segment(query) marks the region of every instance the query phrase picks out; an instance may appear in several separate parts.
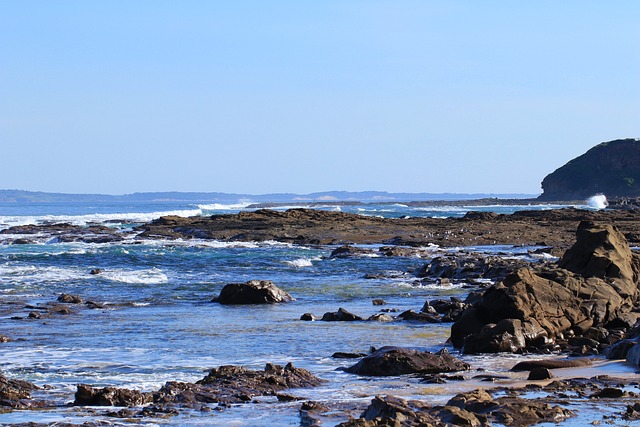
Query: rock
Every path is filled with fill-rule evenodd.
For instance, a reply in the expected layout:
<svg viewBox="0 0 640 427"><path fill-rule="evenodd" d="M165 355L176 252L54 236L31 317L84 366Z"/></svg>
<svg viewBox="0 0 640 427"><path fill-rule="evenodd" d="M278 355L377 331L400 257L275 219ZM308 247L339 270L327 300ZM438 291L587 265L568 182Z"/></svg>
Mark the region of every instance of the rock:
<svg viewBox="0 0 640 427"><path fill-rule="evenodd" d="M61 294L56 301L64 303L77 304L82 303L82 298L76 295L66 294Z"/></svg>
<svg viewBox="0 0 640 427"><path fill-rule="evenodd" d="M576 367L581 367L592 366L592 362L591 359L585 358L575 358L571 359L546 359L522 361L516 364L511 370L515 372L522 371L530 371L537 368L554 369Z"/></svg>
<svg viewBox="0 0 640 427"><path fill-rule="evenodd" d="M376 396L368 407L361 415L359 419L353 419L339 424L335 427L380 427L403 426L442 426L443 424L434 416L429 413L431 408L427 403L416 401L409 401L393 396Z"/></svg>
<svg viewBox="0 0 640 427"><path fill-rule="evenodd" d="M440 323L441 321L440 317L436 313L436 315L425 313L418 313L413 310L408 310L404 312L397 315L404 320L410 321L414 321L430 323Z"/></svg>
<svg viewBox="0 0 640 427"><path fill-rule="evenodd" d="M640 367L640 344L637 344L628 349L625 359L627 363L631 365L636 367Z"/></svg>
<svg viewBox="0 0 640 427"><path fill-rule="evenodd" d="M300 318L300 320L307 321L315 321L317 318L311 313L304 313Z"/></svg>
<svg viewBox="0 0 640 427"><path fill-rule="evenodd" d="M218 297L211 301L227 305L250 304L267 304L293 301L295 299L286 292L280 289L271 281L253 280L244 283L233 283L225 285Z"/></svg>
<svg viewBox="0 0 640 427"><path fill-rule="evenodd" d="M324 321L361 321L365 319L361 317L349 312L343 308L339 308L338 312L328 312L324 314L321 320Z"/></svg>
<svg viewBox="0 0 640 427"><path fill-rule="evenodd" d="M553 376L550 370L546 368L542 367L539 367L535 368L530 371L527 379L531 381L541 380L545 380L553 378Z"/></svg>
<svg viewBox="0 0 640 427"><path fill-rule="evenodd" d="M195 383L187 383L171 382L167 383L158 391L153 393L154 402L158 404L179 404L183 406L193 406L202 403L241 403L251 401L254 396L275 396L281 391L292 388L313 387L320 385L323 381L304 369L296 368L290 363L283 367L267 363L263 371L250 370L242 367L227 365L212 369L205 378Z"/></svg>
<svg viewBox="0 0 640 427"><path fill-rule="evenodd" d="M387 322L391 322L395 319L389 315L384 313L376 313L371 316L366 320L370 321Z"/></svg>
<svg viewBox="0 0 640 427"><path fill-rule="evenodd" d="M343 370L349 373L368 376L388 376L401 375L415 373L421 373L425 374L460 371L469 369L469 365L452 356L445 351L434 354L429 352L397 347L385 346L375 351L358 362L354 365Z"/></svg>
<svg viewBox="0 0 640 427"><path fill-rule="evenodd" d="M597 194L605 194L609 197L635 197L640 196L640 139L620 139L599 144L578 157L573 159L544 178L542 182L543 194L538 198L542 200L582 200Z"/></svg>
<svg viewBox="0 0 640 427"><path fill-rule="evenodd" d="M436 414L439 418L448 425L463 426L478 427L483 425L476 415L464 409L454 406L446 406Z"/></svg>
<svg viewBox="0 0 640 427"><path fill-rule="evenodd" d="M518 319L504 319L495 324L490 323L484 325L478 333L465 337L462 349L464 353L474 354L479 353L491 353L508 352L512 353L521 352L526 347L526 343L522 329L522 322Z"/></svg>
<svg viewBox="0 0 640 427"><path fill-rule="evenodd" d="M474 426L497 425L508 425L525 426L543 422L556 423L561 422L576 414L557 405L553 406L543 401L524 399L516 397L503 397L496 399L484 391L477 390L471 392L460 394L451 399L445 406L431 406L421 401L409 401L393 396L376 396L368 407L358 419L352 419L339 425L339 427L396 427L406 426L410 427L429 426L443 427L453 425Z"/></svg>
<svg viewBox="0 0 640 427"><path fill-rule="evenodd" d="M14 379L8 379L2 375L0 375L0 406L8 407L16 409L21 409L40 408L45 406L43 402L31 401L31 393L32 392L41 388L32 383L25 381Z"/></svg>
<svg viewBox="0 0 640 427"><path fill-rule="evenodd" d="M630 251L628 244L620 232L610 225L600 225L589 222L581 222L578 228L576 242L565 254L556 268L547 266L535 270L524 268L515 271L485 291L478 302L466 309L452 327L451 340L455 347L462 348L464 352L534 351L547 345L566 335L582 335L593 329L614 324L618 318L630 312L638 295L637 286L640 257ZM573 342L585 341L581 339Z"/></svg>
<svg viewBox="0 0 640 427"><path fill-rule="evenodd" d="M328 406L318 402L308 401L303 403L299 411L300 413L300 427L319 427L323 424L321 419L318 414L329 411L330 409Z"/></svg>
<svg viewBox="0 0 640 427"><path fill-rule="evenodd" d="M365 256L370 255L374 253L371 249L355 247L350 245L343 245L333 250L330 255L330 258L344 258L356 256Z"/></svg>
<svg viewBox="0 0 640 427"><path fill-rule="evenodd" d="M615 387L606 387L594 394L591 398L599 398L616 399L621 398L627 395L625 391L619 388Z"/></svg>
<svg viewBox="0 0 640 427"><path fill-rule="evenodd" d="M79 406L123 406L125 407L140 406L153 401L151 393L143 393L137 390L133 390L110 387L106 387L101 389L95 388L85 384L79 384L76 391L74 405Z"/></svg>
<svg viewBox="0 0 640 427"><path fill-rule="evenodd" d="M93 268L90 272L91 275L98 275L102 273L102 270L99 268L95 268L94 270Z"/></svg>
<svg viewBox="0 0 640 427"><path fill-rule="evenodd" d="M605 350L605 355L607 359L626 359L629 350L637 344L637 340L625 339L612 345Z"/></svg>
<svg viewBox="0 0 640 427"><path fill-rule="evenodd" d="M382 299L374 299L372 302L373 305L376 306L386 305L386 302Z"/></svg>
<svg viewBox="0 0 640 427"><path fill-rule="evenodd" d="M332 358L346 359L359 358L364 357L367 355L363 353L353 353L337 352L332 355Z"/></svg>

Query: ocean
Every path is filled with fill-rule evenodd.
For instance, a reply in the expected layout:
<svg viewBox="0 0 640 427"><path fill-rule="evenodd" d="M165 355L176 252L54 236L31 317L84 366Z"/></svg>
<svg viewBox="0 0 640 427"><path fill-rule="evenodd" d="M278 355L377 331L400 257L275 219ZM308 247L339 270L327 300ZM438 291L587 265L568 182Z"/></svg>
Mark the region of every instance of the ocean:
<svg viewBox="0 0 640 427"><path fill-rule="evenodd" d="M128 238L116 243L65 242L46 234L30 235L28 244L6 244L17 235L0 234L0 293L3 303L0 318L0 332L14 340L0 345L1 370L6 377L30 381L45 388L32 394L50 403L54 409L0 413L0 424L105 422L111 425L136 425L136 421L123 421L104 415L110 409L72 407L77 384L131 388L143 391L157 390L167 381L198 381L212 368L232 364L260 370L266 363L287 364L307 369L328 382L318 388L287 391L303 399L343 403L360 409L379 393L443 403L456 393L473 385L469 382L428 385L413 377L364 378L338 370L355 362L331 357L334 352L367 353L371 347L390 345L437 351L444 347L456 353L447 343L451 324L430 324L406 322L309 322L298 320L304 312L319 316L342 308L366 318L382 310L371 301L383 298L386 309L419 311L426 301L441 298L465 298L469 290L465 283L442 284L418 282L414 274L433 257L445 252L470 251L534 260L526 247L441 248L430 245L424 258L371 256L330 258L333 247L300 246L270 242L230 243L199 240L141 240L133 237L132 227L164 215L210 215L247 210L246 201L231 205L196 205L177 202L132 203L9 203L0 205L0 230L17 225L65 222L81 225L101 224L118 229ZM299 402L277 402L275 398L260 398L250 404L235 405L220 411L181 410L177 416L139 420L139 425L299 426ZM547 209L560 206L539 205L499 206L409 206L404 204L326 205L314 208L388 217L436 216L461 216L470 210L509 213L523 209ZM291 303L262 306L224 306L211 302L225 284L269 279L296 299ZM62 292L101 304L99 309L71 307L71 314L29 319L29 313L55 301ZM466 362L488 374L504 375L517 356L461 356ZM332 425L347 419L347 414L337 414L324 425ZM99 267L101 274L90 274Z"/></svg>

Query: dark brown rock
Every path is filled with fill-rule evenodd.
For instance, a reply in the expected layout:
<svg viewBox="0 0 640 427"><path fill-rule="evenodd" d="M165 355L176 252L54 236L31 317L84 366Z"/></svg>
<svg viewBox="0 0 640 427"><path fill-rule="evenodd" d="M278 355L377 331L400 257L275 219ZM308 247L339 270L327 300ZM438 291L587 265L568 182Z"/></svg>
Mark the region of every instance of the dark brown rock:
<svg viewBox="0 0 640 427"><path fill-rule="evenodd" d="M225 285L219 296L211 301L223 304L233 305L246 304L266 304L286 302L294 300L288 293L278 288L274 283L270 281L253 280L245 283L234 283Z"/></svg>
<svg viewBox="0 0 640 427"><path fill-rule="evenodd" d="M254 396L274 396L285 389L317 386L325 382L304 369L296 368L290 363L283 367L267 363L263 371L250 370L242 367L227 365L212 369L207 376L194 384L188 383L171 382L167 383L158 391L153 394L155 402L159 404L177 404L181 406L194 407L198 404L205 403L241 403L250 401Z"/></svg>
<svg viewBox="0 0 640 427"><path fill-rule="evenodd" d="M152 402L152 395L149 393L145 393L135 390L124 389L111 387L100 388L95 388L85 384L79 384L76 391L74 405L79 406L122 406L126 407L139 406Z"/></svg>
<svg viewBox="0 0 640 427"><path fill-rule="evenodd" d="M78 304L82 303L82 298L76 295L66 294L61 294L58 298L57 300L58 302L74 304Z"/></svg>
<svg viewBox="0 0 640 427"><path fill-rule="evenodd" d="M368 376L388 376L421 373L425 374L460 371L469 369L469 365L452 356L445 351L434 354L429 352L397 347L386 346L381 348L367 356L351 367L344 369L346 372Z"/></svg>
<svg viewBox="0 0 640 427"><path fill-rule="evenodd" d="M25 381L14 379L9 379L0 374L0 407L3 406L18 409L27 409L41 407L45 405L41 402L36 402L31 400L31 392L40 389L39 387L32 383Z"/></svg>
<svg viewBox="0 0 640 427"><path fill-rule="evenodd" d="M365 319L348 311L340 307L337 312L328 312L324 314L321 320L324 321L361 321Z"/></svg>
<svg viewBox="0 0 640 427"><path fill-rule="evenodd" d="M636 302L638 273L640 269L640 257L631 252L623 235L612 226L582 222L578 228L576 243L567 252L558 265L564 268L545 267L534 271L530 268L522 268L508 275L505 279L486 290L474 307L467 309L453 326L451 338L453 344L468 353L533 350L567 334L581 335L596 328L615 323L618 318L630 312Z"/></svg>
<svg viewBox="0 0 640 427"><path fill-rule="evenodd" d="M576 367L584 367L593 365L591 359L585 358L571 358L569 359L546 359L523 361L516 364L511 370L516 372L519 371L530 371L537 368L554 369Z"/></svg>
<svg viewBox="0 0 640 427"><path fill-rule="evenodd" d="M536 368L535 368L530 371L527 379L531 381L544 380L550 379L553 378L553 375L549 369L542 367L538 367Z"/></svg>

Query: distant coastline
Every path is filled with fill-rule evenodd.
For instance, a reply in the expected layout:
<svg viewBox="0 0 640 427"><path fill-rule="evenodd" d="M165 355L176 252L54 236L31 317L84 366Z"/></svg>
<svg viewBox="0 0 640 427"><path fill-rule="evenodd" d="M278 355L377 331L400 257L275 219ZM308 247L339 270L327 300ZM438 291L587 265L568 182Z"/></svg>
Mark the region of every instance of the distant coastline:
<svg viewBox="0 0 640 427"><path fill-rule="evenodd" d="M234 193L210 192L146 192L118 195L93 194L52 193L21 190L0 190L0 203L37 203L92 202L98 203L119 202L172 202L211 203L237 203L241 201L250 204L272 204L276 206L283 203L294 204L353 203L421 203L425 202L434 203L469 203L484 204L499 203L503 204L522 203L535 203L538 195L528 194L455 193L393 193L378 191L351 192L345 191L330 191L305 194L283 193L262 194L258 195Z"/></svg>

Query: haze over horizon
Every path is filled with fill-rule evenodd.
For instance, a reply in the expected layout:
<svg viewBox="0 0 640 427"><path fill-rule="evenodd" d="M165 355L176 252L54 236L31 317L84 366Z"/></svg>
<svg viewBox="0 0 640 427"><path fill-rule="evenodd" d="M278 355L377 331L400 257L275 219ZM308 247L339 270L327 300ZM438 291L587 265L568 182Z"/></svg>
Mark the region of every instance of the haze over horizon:
<svg viewBox="0 0 640 427"><path fill-rule="evenodd" d="M603 141L640 137L640 28L637 24L640 3L628 0L611 3L585 1L515 3L500 1L380 1L330 0L318 3L277 1L205 2L112 1L106 2L24 0L3 3L0 22L0 138L3 143L0 188L60 193L123 194L170 191L257 194L282 193L306 194L331 190L436 193L540 194L543 177Z"/></svg>

